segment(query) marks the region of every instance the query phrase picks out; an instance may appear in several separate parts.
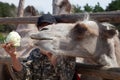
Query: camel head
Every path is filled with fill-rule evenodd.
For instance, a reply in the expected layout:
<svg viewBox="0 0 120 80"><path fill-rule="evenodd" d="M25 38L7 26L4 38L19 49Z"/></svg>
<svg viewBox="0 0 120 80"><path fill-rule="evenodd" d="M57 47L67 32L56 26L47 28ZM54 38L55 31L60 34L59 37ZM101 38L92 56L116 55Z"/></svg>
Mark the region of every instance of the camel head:
<svg viewBox="0 0 120 80"><path fill-rule="evenodd" d="M69 1L70 0L55 0L55 2L57 9L58 14L69 14L71 11L71 5Z"/></svg>
<svg viewBox="0 0 120 80"><path fill-rule="evenodd" d="M100 24L99 24L94 21L85 20L83 21L79 21L75 23L62 23L54 24L46 26L43 28L37 33L32 34L31 37L32 39L36 39L40 41L35 45L39 46L44 49L53 53L53 54L60 55L66 55L84 57L93 57L97 58L101 57L105 54L110 56L114 51L113 49L114 49L113 45L112 40L116 33L116 30L112 29L113 28L107 29L107 26Z"/></svg>

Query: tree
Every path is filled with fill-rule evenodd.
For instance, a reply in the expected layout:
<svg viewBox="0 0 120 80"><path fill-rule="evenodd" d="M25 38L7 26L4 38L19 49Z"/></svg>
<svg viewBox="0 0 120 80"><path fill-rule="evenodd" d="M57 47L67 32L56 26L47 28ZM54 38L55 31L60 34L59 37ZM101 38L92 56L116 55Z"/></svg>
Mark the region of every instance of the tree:
<svg viewBox="0 0 120 80"><path fill-rule="evenodd" d="M100 5L98 1L97 6L96 4L93 10L93 12L103 12L104 10Z"/></svg>
<svg viewBox="0 0 120 80"><path fill-rule="evenodd" d="M14 15L16 15L16 7L13 5L14 4L10 5L7 3L0 2L0 16L3 17L10 17Z"/></svg>
<svg viewBox="0 0 120 80"><path fill-rule="evenodd" d="M84 11L91 12L93 11L93 7L88 5L87 3L84 7Z"/></svg>
<svg viewBox="0 0 120 80"><path fill-rule="evenodd" d="M57 5L56 6L56 2L59 0L52 0L52 6L53 12L51 13L56 14L58 14L58 9L59 9Z"/></svg>
<svg viewBox="0 0 120 80"><path fill-rule="evenodd" d="M112 2L107 6L106 11L109 11L120 10L120 0L112 0Z"/></svg>
<svg viewBox="0 0 120 80"><path fill-rule="evenodd" d="M77 5L73 5L73 10L74 8L73 13L78 13L82 12L81 7L81 5L80 7L77 3Z"/></svg>
<svg viewBox="0 0 120 80"><path fill-rule="evenodd" d="M11 14L10 16L15 17L17 16L17 9L15 5L13 4L10 5L10 9L11 11L10 10Z"/></svg>
<svg viewBox="0 0 120 80"><path fill-rule="evenodd" d="M111 4L110 2L109 4L106 8L106 11L113 11L120 10L120 0L112 0ZM114 24L119 31L120 33L120 24Z"/></svg>
<svg viewBox="0 0 120 80"><path fill-rule="evenodd" d="M0 2L0 17L12 17L16 16L16 6L13 4L9 5L11 4ZM0 32L7 32L13 30L11 29L15 29L15 26L13 25L0 25Z"/></svg>

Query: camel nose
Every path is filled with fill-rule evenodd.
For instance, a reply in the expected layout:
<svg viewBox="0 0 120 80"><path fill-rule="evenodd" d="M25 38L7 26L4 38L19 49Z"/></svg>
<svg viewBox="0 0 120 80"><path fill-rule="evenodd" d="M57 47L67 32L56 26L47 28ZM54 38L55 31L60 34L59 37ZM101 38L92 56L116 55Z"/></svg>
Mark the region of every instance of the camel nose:
<svg viewBox="0 0 120 80"><path fill-rule="evenodd" d="M49 29L47 28L41 28L40 31L47 30Z"/></svg>
<svg viewBox="0 0 120 80"><path fill-rule="evenodd" d="M38 34L34 34L36 33L30 35L31 39L34 39L39 38Z"/></svg>

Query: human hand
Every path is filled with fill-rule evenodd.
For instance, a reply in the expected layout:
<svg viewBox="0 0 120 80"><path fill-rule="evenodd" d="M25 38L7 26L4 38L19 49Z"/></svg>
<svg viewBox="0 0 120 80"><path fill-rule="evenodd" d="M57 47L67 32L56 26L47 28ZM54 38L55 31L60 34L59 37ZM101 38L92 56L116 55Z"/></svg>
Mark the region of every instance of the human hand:
<svg viewBox="0 0 120 80"><path fill-rule="evenodd" d="M57 58L58 57L52 54L52 53L45 50L41 49L42 54L46 55L50 61L53 66L57 65L56 64Z"/></svg>
<svg viewBox="0 0 120 80"><path fill-rule="evenodd" d="M16 71L20 71L24 68L23 67L18 58L16 54L16 48L13 43L9 42L9 43L2 44L4 45L2 46L6 52L10 55L13 67L14 70Z"/></svg>
<svg viewBox="0 0 120 80"><path fill-rule="evenodd" d="M12 57L16 56L15 52L16 54L16 49L13 43L9 42L10 43L6 43L2 45L2 46L7 53Z"/></svg>

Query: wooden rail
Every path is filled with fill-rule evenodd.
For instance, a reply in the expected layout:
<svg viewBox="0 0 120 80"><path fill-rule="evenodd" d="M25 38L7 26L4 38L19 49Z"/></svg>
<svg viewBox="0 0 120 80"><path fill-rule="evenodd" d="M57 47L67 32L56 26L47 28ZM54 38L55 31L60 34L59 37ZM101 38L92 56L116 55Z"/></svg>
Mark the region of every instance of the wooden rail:
<svg viewBox="0 0 120 80"><path fill-rule="evenodd" d="M78 73L86 75L95 76L107 79L111 79L120 80L120 68L102 68L102 65L96 65L86 64L80 63L76 63L76 68L75 68ZM6 57L7 58L0 58L0 64L6 64L8 67L9 71L12 77L13 76L14 76L10 70L11 59ZM19 59L22 60L24 59Z"/></svg>
<svg viewBox="0 0 120 80"><path fill-rule="evenodd" d="M85 64L77 63L76 66L76 71L81 74L92 76L100 77L105 79L109 79L112 80L110 79L115 80L120 80L120 68L115 68L117 67L113 68L102 68L102 66L101 65L97 65Z"/></svg>
<svg viewBox="0 0 120 80"><path fill-rule="evenodd" d="M90 18L94 20L96 20L102 22L118 23L120 23L120 11L116 11L112 12L107 12L93 13L88 13L90 14ZM0 18L0 24L26 24L31 23L32 24L36 24L37 21L39 16L33 16L35 17L31 16L33 17L8 17ZM67 14L61 15L54 15L58 23L62 23L60 22L67 23L71 23L75 22L79 20L83 20L83 19L85 15L84 13L80 13L78 14L69 14L65 15Z"/></svg>

